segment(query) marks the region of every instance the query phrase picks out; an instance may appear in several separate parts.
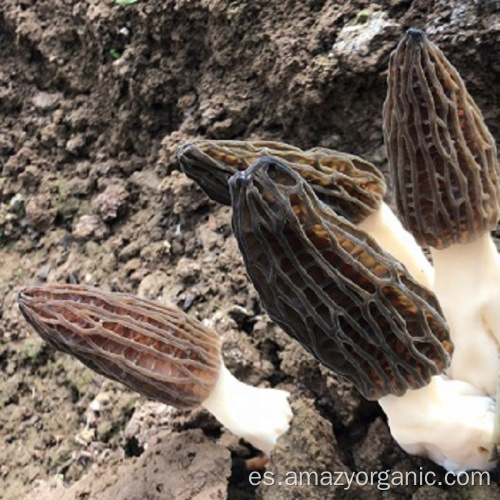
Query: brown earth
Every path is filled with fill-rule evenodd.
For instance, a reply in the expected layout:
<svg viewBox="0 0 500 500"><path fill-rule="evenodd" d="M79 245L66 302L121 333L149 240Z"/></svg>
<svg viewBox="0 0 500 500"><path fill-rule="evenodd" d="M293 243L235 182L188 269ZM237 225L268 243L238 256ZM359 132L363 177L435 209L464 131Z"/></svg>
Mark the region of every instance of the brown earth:
<svg viewBox="0 0 500 500"><path fill-rule="evenodd" d="M287 471L433 471L442 482L445 471L426 460L405 455L391 439L383 414L376 403L364 401L353 388L322 368L267 319L246 276L231 230L229 209L212 202L177 169L176 147L193 138L261 138L285 141L301 147L326 146L361 155L385 169L386 162L380 123L388 56L408 26L424 28L459 69L497 139L500 135L499 76L500 2L382 0L371 5L365 1L302 0L298 1L142 0L124 6L113 0L2 0L0 8L0 274L1 299L0 340L0 497L5 498L179 499L232 498L500 498L498 470L490 487L402 486L383 492L375 486L250 486L244 464L258 453L226 431L204 411L184 412L147 400L89 371L78 362L47 347L24 323L15 305L18 288L41 281L74 281L173 301L189 313L214 325L225 340L225 363L241 380L290 389L295 413L291 431L281 439L268 470L283 478Z"/></svg>

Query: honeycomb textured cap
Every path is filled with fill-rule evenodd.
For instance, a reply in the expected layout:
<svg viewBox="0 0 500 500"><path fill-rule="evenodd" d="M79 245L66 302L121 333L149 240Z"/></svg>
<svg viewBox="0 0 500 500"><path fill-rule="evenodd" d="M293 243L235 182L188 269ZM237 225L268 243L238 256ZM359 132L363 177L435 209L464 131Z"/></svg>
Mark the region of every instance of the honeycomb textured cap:
<svg viewBox="0 0 500 500"><path fill-rule="evenodd" d="M402 265L381 249L371 237L321 203L308 183L285 163L273 157L265 157L256 161L247 171L236 174L229 180L233 203L233 227L248 273L260 296L263 305L272 319L326 366L352 382L367 399L377 399L388 394L403 395L407 389L417 389L428 384L432 376L441 373L448 365L452 347L447 326L435 296L412 279Z"/></svg>
<svg viewBox="0 0 500 500"><path fill-rule="evenodd" d="M217 380L221 361L219 336L173 306L168 306L126 294L109 292L92 287L81 285L49 284L21 289L18 296L18 304L23 315L40 336L58 350L71 354L93 370L109 378L120 382L143 395L180 408L195 407L206 399Z"/></svg>
<svg viewBox="0 0 500 500"><path fill-rule="evenodd" d="M495 143L483 120L482 114L466 89L463 80L438 47L428 40L424 32L410 28L391 56L388 79L388 92L383 111L385 140L398 211L405 228L411 232L419 243L441 249L455 243L466 243L474 240L479 234L495 228L499 215L499 170Z"/></svg>
<svg viewBox="0 0 500 500"><path fill-rule="evenodd" d="M228 183L229 178L238 171L244 171L257 159L266 156L274 156L282 160L309 182L319 199L331 207L338 213L354 223L358 223L379 208L386 190L386 185L382 174L374 165L356 156L325 148L316 148L305 151L284 143L268 141L217 141L201 140L189 143L181 147L178 152L178 159L182 169L188 176L198 183L208 196L219 203L230 205L231 201Z"/></svg>

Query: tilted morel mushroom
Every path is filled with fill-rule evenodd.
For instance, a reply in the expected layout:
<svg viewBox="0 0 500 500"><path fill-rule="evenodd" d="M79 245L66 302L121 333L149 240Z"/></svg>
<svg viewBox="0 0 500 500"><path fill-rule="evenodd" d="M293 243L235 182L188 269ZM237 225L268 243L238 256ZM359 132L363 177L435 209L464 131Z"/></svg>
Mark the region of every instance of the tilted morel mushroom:
<svg viewBox="0 0 500 500"><path fill-rule="evenodd" d="M193 408L201 404L230 430L267 454L272 450L279 436L288 429L292 414L287 399L289 394L283 390L251 387L237 380L224 365L221 355L221 341L216 333L175 307L121 293L114 293L83 285L51 284L26 288L19 292L18 303L23 315L41 337L57 349L70 354L98 373L117 381L148 397L179 408Z"/></svg>
<svg viewBox="0 0 500 500"><path fill-rule="evenodd" d="M182 146L178 152L179 162L183 171L200 185L209 197L225 205L231 205L231 200L228 182L230 177L236 172L246 170L255 160L264 156L275 156L285 161L298 173L310 183L318 198L331 207L340 215L357 224L379 208L386 190L385 180L379 170L372 164L356 156L324 148L316 148L306 151L284 143L271 141L221 141L197 140Z"/></svg>
<svg viewBox="0 0 500 500"><path fill-rule="evenodd" d="M485 125L480 111L467 91L462 79L437 46L429 41L423 31L410 29L391 57L388 81L388 93L384 108L384 130L399 215L406 229L412 233L421 245L430 246L435 270L434 288L450 327L455 350L448 374L453 378L469 382L490 396L496 395L499 368L498 347L500 340L500 258L488 231L496 228L499 215L499 173L495 141Z"/></svg>
<svg viewBox="0 0 500 500"><path fill-rule="evenodd" d="M231 178L230 183L233 202L233 228L249 274L271 318L281 326L326 366L341 374L355 384L365 397L375 400L387 394L402 395L407 389L425 386L432 376L442 372L448 364L448 355L451 351L446 324L440 314L439 305L433 295L411 278L404 267L383 250L371 237L323 205L306 182L283 162L273 157L263 157L255 162L248 170Z"/></svg>
<svg viewBox="0 0 500 500"><path fill-rule="evenodd" d="M452 349L447 326L435 295L418 284L401 264L385 251L368 235L324 206L307 183L284 162L275 157L258 159L247 171L233 175L230 181L233 210L233 228L249 274L270 317L325 365L351 381L368 398L378 400L388 415L393 433L407 451L427 455L450 470L457 471L473 468L488 468L493 416L490 399L479 397L470 385L436 376L447 367Z"/></svg>
<svg viewBox="0 0 500 500"><path fill-rule="evenodd" d="M179 162L184 172L199 184L209 197L228 206L231 202L228 184L229 177L239 171L244 171L257 159L266 156L273 156L281 159L309 183L318 198L338 214L367 232L378 241L383 248L405 264L413 276L426 285L431 285L433 273L431 266L411 235L405 231L387 204L383 202L386 186L383 176L374 165L354 155L319 147L305 151L284 143L267 141L221 141L197 140L182 146L178 153Z"/></svg>

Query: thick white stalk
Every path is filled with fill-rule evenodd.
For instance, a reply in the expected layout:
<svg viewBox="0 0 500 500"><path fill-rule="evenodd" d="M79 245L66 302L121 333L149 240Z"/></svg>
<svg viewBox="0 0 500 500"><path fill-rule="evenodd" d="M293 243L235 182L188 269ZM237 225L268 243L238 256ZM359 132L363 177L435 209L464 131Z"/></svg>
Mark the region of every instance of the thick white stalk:
<svg viewBox="0 0 500 500"><path fill-rule="evenodd" d="M401 223L394 213L386 203L382 203L379 209L356 226L360 229L363 230L372 236L382 248L406 266L412 277L427 288L432 289L434 272L432 266L427 259L412 235L404 229Z"/></svg>
<svg viewBox="0 0 500 500"><path fill-rule="evenodd" d="M443 375L433 377L430 384L420 390L409 390L402 398L391 395L380 398L379 403L387 415L391 433L401 447L408 453L429 458L449 471L456 473L474 469L492 470L497 463L489 460L494 423L494 400L481 394L476 388L465 382L449 379Z"/></svg>
<svg viewBox="0 0 500 500"><path fill-rule="evenodd" d="M426 457L455 473L471 469L492 470L496 462L490 461L495 415L495 400L485 394L495 397L498 375L498 358L497 347L500 336L500 259L489 235L470 245L456 245L446 250L432 251L434 270L412 236L405 230L388 206L383 204L380 210L357 226L372 235L381 246L404 264L415 279L435 292L446 316L455 346L450 375L455 381L443 375L434 377L429 385L419 390L409 390L403 397L387 396L378 400L388 418L391 433L400 446L408 453Z"/></svg>
<svg viewBox="0 0 500 500"><path fill-rule="evenodd" d="M443 250L431 249L435 272L435 281L434 290L440 302L446 319L450 326L451 336L455 348L448 374L451 378L466 381L492 397L496 396L499 368L498 346L500 342L500 257L489 233L484 233L476 241L466 244L455 244Z"/></svg>
<svg viewBox="0 0 500 500"><path fill-rule="evenodd" d="M236 435L242 437L254 446L269 455L275 445L278 438L288 430L290 421L292 417L292 413L288 400L289 395L287 391L269 388L261 388L250 386L236 379L222 363L218 380L207 399L201 404L211 413L226 427Z"/></svg>

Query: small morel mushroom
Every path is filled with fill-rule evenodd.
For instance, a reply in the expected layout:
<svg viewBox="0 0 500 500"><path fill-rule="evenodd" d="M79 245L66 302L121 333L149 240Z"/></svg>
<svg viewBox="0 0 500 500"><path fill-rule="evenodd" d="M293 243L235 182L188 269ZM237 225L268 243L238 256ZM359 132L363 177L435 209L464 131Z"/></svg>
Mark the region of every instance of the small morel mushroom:
<svg viewBox="0 0 500 500"><path fill-rule="evenodd" d="M410 29L391 56L388 81L388 93L384 108L384 132L399 215L406 229L412 233L421 245L430 246L435 272L434 290L438 297L450 327L455 350L448 374L454 379L466 381L490 396L494 396L497 390L499 369L498 348L500 340L500 258L488 231L496 228L500 213L500 190L499 171L495 142L485 124L481 113L466 89L463 80L438 47L420 30Z"/></svg>
<svg viewBox="0 0 500 500"><path fill-rule="evenodd" d="M19 292L18 303L22 314L42 338L57 349L70 354L95 371L148 397L179 408L191 408L202 405L230 430L267 454L272 450L278 438L288 429L292 414L287 399L289 394L282 390L251 387L237 380L223 365L219 335L176 308L126 294L109 292L83 285L50 284L25 288Z"/></svg>
<svg viewBox="0 0 500 500"><path fill-rule="evenodd" d="M451 471L457 472L473 468L488 469L495 465L489 461L493 428L493 407L491 398L484 397L469 384L437 375L447 367L452 349L448 334L448 328L434 294L414 281L405 268L379 246L371 237L324 206L304 180L278 158L263 158L256 161L247 171L236 174L230 179L233 209L233 227L249 274L270 317L324 364L349 380L368 398L377 399L388 416L392 434L407 452L427 456Z"/></svg>
<svg viewBox="0 0 500 500"><path fill-rule="evenodd" d="M320 147L304 151L285 143L264 141L220 141L198 140L179 147L178 158L183 171L200 185L207 195L218 202L229 205L231 201L228 183L229 177L239 171L245 171L256 159L268 156L272 156L280 159L307 181L319 199L334 211L374 237L383 248L405 264L413 277L425 285L430 286L433 278L433 269L411 235L402 229L401 224L387 204L383 202L386 186L383 176L374 165L354 155Z"/></svg>

